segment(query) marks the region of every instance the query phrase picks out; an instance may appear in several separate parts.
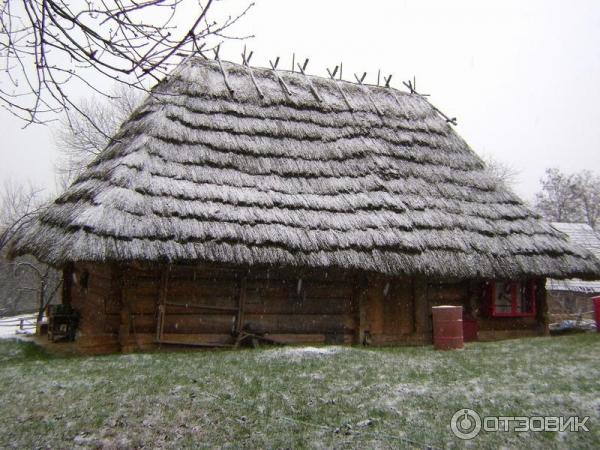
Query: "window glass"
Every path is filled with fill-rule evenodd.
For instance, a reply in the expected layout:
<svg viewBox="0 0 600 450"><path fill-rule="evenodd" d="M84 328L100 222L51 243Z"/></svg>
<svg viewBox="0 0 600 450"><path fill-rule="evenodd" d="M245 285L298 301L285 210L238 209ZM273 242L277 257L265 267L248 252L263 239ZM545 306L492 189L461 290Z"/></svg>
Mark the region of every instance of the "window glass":
<svg viewBox="0 0 600 450"><path fill-rule="evenodd" d="M512 313L512 288L511 283L507 282L497 282L496 285L495 312L500 313Z"/></svg>
<svg viewBox="0 0 600 450"><path fill-rule="evenodd" d="M533 312L533 304L535 297L534 287L533 283L519 283L520 286L518 290L519 293L517 299L517 313L529 313Z"/></svg>

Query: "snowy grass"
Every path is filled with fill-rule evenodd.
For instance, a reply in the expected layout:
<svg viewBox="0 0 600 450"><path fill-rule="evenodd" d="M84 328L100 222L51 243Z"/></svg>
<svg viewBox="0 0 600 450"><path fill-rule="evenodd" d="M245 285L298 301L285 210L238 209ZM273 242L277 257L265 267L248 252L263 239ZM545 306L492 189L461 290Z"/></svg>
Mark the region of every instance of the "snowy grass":
<svg viewBox="0 0 600 450"><path fill-rule="evenodd" d="M438 448L591 448L600 448L600 335L590 333L556 338L537 338L488 343L468 344L462 352L436 352L430 347L370 349L342 347L291 347L233 351L203 351L62 358L46 355L31 343L0 340L0 448L336 448L423 448L422 443ZM448 422L455 411L468 406L483 415L569 415L590 416L588 433L485 433L466 443L452 436Z"/></svg>

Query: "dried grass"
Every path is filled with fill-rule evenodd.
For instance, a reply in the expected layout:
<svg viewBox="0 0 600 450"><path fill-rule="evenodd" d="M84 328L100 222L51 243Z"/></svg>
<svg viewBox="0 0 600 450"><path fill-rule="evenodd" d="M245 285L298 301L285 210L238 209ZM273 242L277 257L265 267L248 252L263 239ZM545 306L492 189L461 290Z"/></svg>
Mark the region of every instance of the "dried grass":
<svg viewBox="0 0 600 450"><path fill-rule="evenodd" d="M265 98L260 96L246 67L223 62L233 94L227 88L217 62L191 58L165 80L123 126L111 145L92 163L84 174L15 241L15 253L30 253L56 266L70 261L151 260L346 268L394 274L419 274L460 277L517 277L521 276L586 277L600 274L600 263L584 250L568 245L563 236L528 210L516 196L500 187L486 174L483 163L424 98L387 88L354 84L315 77L307 78L297 73L279 72L292 94L287 94L271 69L252 69Z"/></svg>

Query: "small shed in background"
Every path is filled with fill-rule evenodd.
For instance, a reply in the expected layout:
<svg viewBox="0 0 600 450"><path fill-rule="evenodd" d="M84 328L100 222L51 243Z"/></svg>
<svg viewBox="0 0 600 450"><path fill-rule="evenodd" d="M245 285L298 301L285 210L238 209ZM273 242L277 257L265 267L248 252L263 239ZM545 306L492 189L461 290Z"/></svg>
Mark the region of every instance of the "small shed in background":
<svg viewBox="0 0 600 450"><path fill-rule="evenodd" d="M546 284L549 313L552 321L560 321L582 313L586 317L591 315L594 309L591 297L600 295L600 281L585 281L577 278L567 279L556 279L548 278ZM585 223L573 223L553 222L552 226L567 235L570 242L591 251L596 257L600 259L600 234Z"/></svg>

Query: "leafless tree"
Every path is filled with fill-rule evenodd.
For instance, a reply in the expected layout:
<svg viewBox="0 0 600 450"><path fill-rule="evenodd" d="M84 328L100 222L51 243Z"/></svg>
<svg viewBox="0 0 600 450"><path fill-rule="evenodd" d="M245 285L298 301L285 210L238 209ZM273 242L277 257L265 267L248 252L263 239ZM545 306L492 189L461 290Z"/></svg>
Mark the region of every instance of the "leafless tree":
<svg viewBox="0 0 600 450"><path fill-rule="evenodd" d="M36 187L31 184L18 184L11 180L5 180L0 189L0 253L8 242L16 233L30 222L43 207L45 200L42 189Z"/></svg>
<svg viewBox="0 0 600 450"><path fill-rule="evenodd" d="M585 170L575 175L575 193L579 199L580 206L583 219L586 222L593 228L600 224L600 176L588 170Z"/></svg>
<svg viewBox="0 0 600 450"><path fill-rule="evenodd" d="M556 168L550 168L545 171L545 175L541 180L542 189L536 196L535 208L548 220L559 222L576 222L581 221L582 217L581 210L581 199L578 190L578 177L574 174L566 174Z"/></svg>
<svg viewBox="0 0 600 450"><path fill-rule="evenodd" d="M231 16L219 11L214 0L117 0L107 2L103 0L1 0L0 5L0 70L7 74L9 82L0 86L0 105L29 123L43 123L56 112L78 110L78 106L73 102L69 87L72 82L80 83L100 94L104 94L97 84L89 81L92 74L144 89L148 78L157 80L183 57L210 47L231 36L226 35L234 24L243 17L253 4L228 3L237 9Z"/></svg>
<svg viewBox="0 0 600 450"><path fill-rule="evenodd" d="M4 310L10 314L37 307L38 311L38 318L41 319L45 307L55 298L58 291L60 280L57 271L31 257L18 258L14 261L8 261L5 257L7 251L6 246L18 231L27 226L43 208L46 202L42 191L31 184L20 184L6 179L0 188L0 310Z"/></svg>
<svg viewBox="0 0 600 450"><path fill-rule="evenodd" d="M512 190L520 174L519 170L513 166L497 159L489 155L483 155L482 158L486 166L486 171L496 182L500 186Z"/></svg>
<svg viewBox="0 0 600 450"><path fill-rule="evenodd" d="M54 137L55 145L59 153L59 158L56 166L60 191L64 190L81 172L107 145L109 141L109 137L114 136L120 126L140 104L144 96L142 91L136 90L122 84L117 84L108 98L95 96L80 102L77 107L85 114L73 114L69 120L65 116L54 129Z"/></svg>
<svg viewBox="0 0 600 450"><path fill-rule="evenodd" d="M36 264L26 261L15 262L14 274L17 278L20 272L26 270L30 271L35 275L31 283L21 283L17 290L27 290L34 293L38 300L37 323L42 321L46 307L54 300L59 289L62 284L62 280L57 276L57 272L52 267L40 263Z"/></svg>

